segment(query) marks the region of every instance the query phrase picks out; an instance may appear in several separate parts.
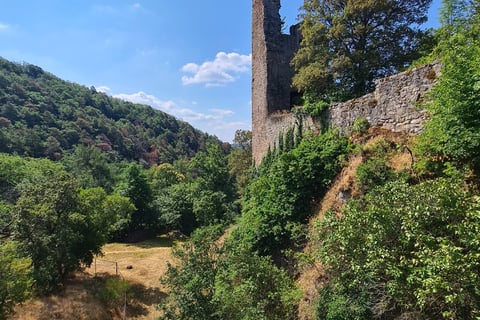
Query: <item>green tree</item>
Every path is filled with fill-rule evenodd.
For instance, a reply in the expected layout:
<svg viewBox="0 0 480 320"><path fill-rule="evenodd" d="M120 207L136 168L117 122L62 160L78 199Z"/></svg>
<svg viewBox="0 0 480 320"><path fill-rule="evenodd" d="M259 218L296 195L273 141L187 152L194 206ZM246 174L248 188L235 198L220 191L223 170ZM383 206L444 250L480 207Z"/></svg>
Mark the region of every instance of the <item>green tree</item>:
<svg viewBox="0 0 480 320"><path fill-rule="evenodd" d="M26 254L32 259L33 267L33 273L37 288L41 291L49 291L62 281L69 272L78 268L81 262L89 263L94 253L98 253L100 248L89 248L83 245L85 239L81 232L85 226L85 215L78 212L78 184L69 174L65 172L62 166L45 161L37 161L32 164L28 177L18 186L21 193L16 205L17 215L15 221L15 237Z"/></svg>
<svg viewBox="0 0 480 320"><path fill-rule="evenodd" d="M161 281L168 286L170 290L168 298L166 302L162 307L163 314L159 319L170 320L207 320L222 319L216 314L217 306L213 300L215 281L218 266L217 261L222 251L217 241L222 233L222 228L217 225L197 229L192 235L189 241L182 246L174 247L173 252L173 256L180 262L175 266L169 265L166 273Z"/></svg>
<svg viewBox="0 0 480 320"><path fill-rule="evenodd" d="M91 187L101 187L109 192L113 189L114 179L112 169L106 154L96 147L94 146L77 145L74 150L73 154L65 157L63 160L70 172L71 172L80 180L82 187L88 188Z"/></svg>
<svg viewBox="0 0 480 320"><path fill-rule="evenodd" d="M193 212L193 201L192 197L196 196L192 191L192 185L188 183L178 183L180 184L175 184L163 190L163 192L154 200L154 205L159 213L159 219L160 223L167 231L172 230L178 230L185 234L190 234L198 225L196 218Z"/></svg>
<svg viewBox="0 0 480 320"><path fill-rule="evenodd" d="M440 171L454 167L464 170L469 169L478 175L480 171L480 125L478 121L480 114L480 23L478 13L471 8L465 12L476 12L472 17L468 15L459 17L453 13L453 19L454 28L449 25L445 26L447 37L441 41L437 50L442 66L441 76L437 84L432 91L433 102L426 105L431 114L431 119L426 123L424 131L417 146L419 153L423 156L423 160L420 164L427 171ZM464 21L460 25L458 21Z"/></svg>
<svg viewBox="0 0 480 320"><path fill-rule="evenodd" d="M31 259L20 256L17 244L9 240L5 241L0 240L0 320L5 320L7 315L11 313L15 304L23 301L31 295L33 281L31 273Z"/></svg>
<svg viewBox="0 0 480 320"><path fill-rule="evenodd" d="M143 170L137 163L132 163L125 169L124 176L124 181L119 187L120 194L129 198L135 207L135 211L132 214L130 224L127 231L129 232L143 230L151 230L157 227L157 216L152 208L153 196L151 187L147 180Z"/></svg>
<svg viewBox="0 0 480 320"><path fill-rule="evenodd" d="M234 177L237 189L240 195L243 195L245 189L249 181L251 175L252 163L252 132L245 130L236 130L233 142L234 146L228 158L229 171L231 176Z"/></svg>
<svg viewBox="0 0 480 320"><path fill-rule="evenodd" d="M149 170L149 180L152 186L152 191L154 194L158 194L162 192L166 188L170 187L171 185L179 183L185 181L185 176L181 173L176 170L172 164L164 163L159 165L151 167Z"/></svg>
<svg viewBox="0 0 480 320"><path fill-rule="evenodd" d="M99 254L102 246L106 241L110 223L116 222L108 219L114 216L103 207L101 199L105 194L102 188L80 191L77 180L65 171L63 165L46 160L33 160L28 163L27 172L21 183L17 187L21 194L16 203L12 236L17 241L22 252L32 260L33 272L36 289L40 292L49 292L56 288L65 278L68 273L77 269L83 264L89 265L95 254Z"/></svg>
<svg viewBox="0 0 480 320"><path fill-rule="evenodd" d="M189 167L192 177L200 184L200 188L204 190L219 191L223 192L230 201L234 199L234 191L232 182L230 177L227 158L218 144L208 143L205 152L200 152L189 162Z"/></svg>
<svg viewBox="0 0 480 320"><path fill-rule="evenodd" d="M341 167L342 159L348 151L348 142L346 138L341 136L335 131L329 131L324 134L317 136L312 135L304 137L298 146L290 151L281 154L268 165L262 163L257 178L248 186L243 204L243 210L239 227L235 232L242 238L248 238L248 242L252 243L254 250L258 250L262 254L270 254L281 249L288 244L297 223L305 223L311 212L316 199L324 194Z"/></svg>
<svg viewBox="0 0 480 320"><path fill-rule="evenodd" d="M371 1L367 0L355 1L331 0L327 1L305 0L303 7L301 29L303 37L301 46L292 61L296 73L293 79L294 86L304 94L307 103L321 100L327 102L343 100L364 95L373 89L375 80L397 72L419 57L419 49L427 33L419 29L418 25L426 21L427 13L431 0Z"/></svg>
<svg viewBox="0 0 480 320"><path fill-rule="evenodd" d="M319 224L317 235L321 245L318 249L319 258L327 268L325 274L330 282L320 290L319 319L365 319L378 318L385 319L404 318L427 319L476 319L480 314L480 294L478 290L480 261L479 249L480 213L480 203L478 197L474 197L463 189L461 181L439 179L412 186L405 183L392 182L372 191L363 199L349 202L340 215L331 211Z"/></svg>
<svg viewBox="0 0 480 320"><path fill-rule="evenodd" d="M135 209L129 198L121 196L117 194L108 195L101 187L82 189L79 194L79 208L80 212L88 213L88 220L86 220L84 234L87 241L85 245L92 248L97 248L101 246L111 239L120 237L120 233L128 226L131 216Z"/></svg>
<svg viewBox="0 0 480 320"><path fill-rule="evenodd" d="M215 292L213 298L218 306L220 319L243 320L286 320L295 318L299 294L288 275L286 271L275 266L269 257L263 257L247 249L240 249L241 245L226 251L225 258L220 261L215 281Z"/></svg>

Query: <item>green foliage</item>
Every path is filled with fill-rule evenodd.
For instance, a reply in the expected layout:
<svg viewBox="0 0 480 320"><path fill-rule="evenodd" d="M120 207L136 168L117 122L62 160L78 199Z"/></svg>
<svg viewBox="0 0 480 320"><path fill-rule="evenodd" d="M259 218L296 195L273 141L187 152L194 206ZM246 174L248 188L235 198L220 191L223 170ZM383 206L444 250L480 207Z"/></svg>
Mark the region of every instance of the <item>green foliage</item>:
<svg viewBox="0 0 480 320"><path fill-rule="evenodd" d="M0 154L0 197L7 203L14 204L19 196L19 192L15 188L17 184L21 181L26 174L25 165L26 167L26 161L18 156L12 156L4 154Z"/></svg>
<svg viewBox="0 0 480 320"><path fill-rule="evenodd" d="M296 289L292 280L285 271L276 267L268 257L262 257L248 250L231 248L226 254L226 258L222 260L215 279L215 291L213 299L218 305L220 319L258 320L277 319L282 320L295 319L296 311L296 304L299 298L299 293Z"/></svg>
<svg viewBox="0 0 480 320"><path fill-rule="evenodd" d="M192 159L189 164L190 173L192 177L196 179L197 182L202 190L207 190L223 192L228 200L233 200L235 193L233 188L230 173L229 175L228 161L220 146L216 144L208 143L206 149L206 151L197 153Z"/></svg>
<svg viewBox="0 0 480 320"><path fill-rule="evenodd" d="M19 178L9 184L18 192L14 203L7 206L7 212L10 225L7 236L15 240L22 253L32 260L34 284L38 292L49 292L62 282L68 273L77 269L82 263L87 265L91 262L94 255L99 253L102 245L106 242L112 227L116 225L118 217L127 217L132 207L127 198L116 196L107 196L104 190L100 188L81 190L76 180L66 172L62 165L49 160L27 159L22 159L12 156L5 156L3 164L17 162L19 165L14 172ZM4 217L2 208L2 221Z"/></svg>
<svg viewBox="0 0 480 320"><path fill-rule="evenodd" d="M318 101L317 97L308 97L306 94L304 97L304 105L303 107L306 113L309 114L314 117L320 117L323 113L331 104L328 102L322 100Z"/></svg>
<svg viewBox="0 0 480 320"><path fill-rule="evenodd" d="M174 247L173 252L173 256L180 262L177 266L169 265L166 273L162 280L164 284L168 285L170 291L166 303L161 306L163 314L159 319L180 320L205 320L220 319L216 314L216 305L213 300L215 280L216 273L218 268L217 259L221 253L221 250L218 243L216 242L222 233L222 227L218 226L210 226L198 229L193 233L189 241L180 247Z"/></svg>
<svg viewBox="0 0 480 320"><path fill-rule="evenodd" d="M359 165L356 171L356 175L359 183L359 188L364 191L376 186L382 185L393 178L394 174L392 170L389 166L385 158L379 158L375 157L375 158L370 159L366 162Z"/></svg>
<svg viewBox="0 0 480 320"><path fill-rule="evenodd" d="M116 305L123 301L130 287L130 285L127 281L122 279L118 277L108 277L105 282L105 285L99 293L99 298L104 302L111 305Z"/></svg>
<svg viewBox="0 0 480 320"><path fill-rule="evenodd" d="M31 289L33 282L31 271L31 259L21 256L17 244L11 241L4 241L0 240L0 319L2 320L6 319L6 316L12 312L15 304L23 301L31 295Z"/></svg>
<svg viewBox="0 0 480 320"><path fill-rule="evenodd" d="M296 73L293 79L293 85L311 101L341 101L362 95L373 90L375 80L394 73L408 65L421 54L420 50L424 48L423 43L429 39L429 33L421 30L416 26L425 22L428 8L432 0L410 1L343 1L337 0L331 1L306 0L303 5L301 29L303 37L301 46L292 61Z"/></svg>
<svg viewBox="0 0 480 320"><path fill-rule="evenodd" d="M88 246L98 247L112 239L118 239L120 235L128 226L130 222L132 213L135 211L135 206L131 203L129 198L116 194L108 195L101 187L84 189L79 192L79 200L80 212L89 212L89 225L86 226L85 232L88 243L84 243Z"/></svg>
<svg viewBox="0 0 480 320"><path fill-rule="evenodd" d="M351 129L352 134L356 134L359 135L366 133L367 131L370 127L370 125L368 121L365 117L362 117L355 119Z"/></svg>
<svg viewBox="0 0 480 320"><path fill-rule="evenodd" d="M26 254L33 260L33 273L37 287L41 290L50 291L63 280L67 273L76 269L82 261L89 262L94 254L100 248L89 248L83 246L84 238L80 231L85 227L86 216L78 211L78 186L75 180L65 172L62 166L46 161L33 162L30 173L18 187L21 193L16 205L17 215L15 221L15 237Z"/></svg>
<svg viewBox="0 0 480 320"><path fill-rule="evenodd" d="M388 162L393 150L395 152L396 144L386 139L381 139L371 146L362 150L363 162L357 167L356 174L359 189L365 192L373 188L384 184L389 181L397 181L401 180L403 175L408 177L408 173L402 172L395 172L390 166Z"/></svg>
<svg viewBox="0 0 480 320"><path fill-rule="evenodd" d="M419 168L423 171L439 174L444 170L448 168L449 164L462 170L470 169L478 174L480 170L480 125L478 121L480 114L480 34L477 23L469 28L467 24L456 33L443 40L440 44L438 50L442 65L441 77L432 92L433 102L426 106L431 114L431 119L425 124L425 132L421 136L416 149L422 157Z"/></svg>
<svg viewBox="0 0 480 320"><path fill-rule="evenodd" d="M75 148L73 153L65 156L62 160L68 171L75 175L80 182L82 187L88 188L91 187L101 187L109 192L113 191L114 177L114 172L111 163L112 161L108 158L107 154L102 152L99 148L93 146L77 145Z"/></svg>
<svg viewBox="0 0 480 320"><path fill-rule="evenodd" d="M390 182L381 188L375 189L362 200L350 201L339 217L334 213L327 214L319 224L317 235L322 244L318 252L321 262L328 266L327 276L331 281L320 293L319 318L340 319L338 315L356 315L354 319L380 318L390 319L402 316L419 319L474 319L480 315L480 295L478 291L480 259L480 237L480 205L478 197L473 197L462 189L461 182L439 179L412 186L398 182Z"/></svg>
<svg viewBox="0 0 480 320"><path fill-rule="evenodd" d="M183 158L192 158L199 150L204 150L207 142L221 144L217 138L203 133L165 113L147 106L135 104L110 97L96 90L61 80L38 67L28 64L16 64L0 58L0 152L36 157L47 157L54 160L72 152L78 144L97 148L111 157L134 161L141 161L150 165L168 162ZM87 167L93 171L101 169L101 176L94 173L93 178L88 176L89 172L82 175L81 184L86 187L101 186L110 191L102 179L109 174L91 162ZM87 182L96 184L83 184Z"/></svg>
<svg viewBox="0 0 480 320"><path fill-rule="evenodd" d="M157 217L152 207L153 196L150 184L148 182L144 172L139 165L135 163L131 163L125 170L123 174L123 181L118 188L121 195L128 197L136 209L132 214L128 228L124 231L128 234L135 231L144 230L152 230L156 227Z"/></svg>
<svg viewBox="0 0 480 320"><path fill-rule="evenodd" d="M175 184L163 190L163 192L155 198L154 205L159 213L159 223L167 230L179 230L185 234L190 234L197 226L197 222L193 210L192 188L191 184L185 183L178 183L180 184Z"/></svg>
<svg viewBox="0 0 480 320"><path fill-rule="evenodd" d="M181 165L182 168L173 167L164 172L172 184L167 183L161 186L158 179L154 180L159 188L155 190L154 201L154 206L159 216L159 221L166 230L177 229L188 235L198 227L226 223L230 222L234 215L235 188L229 172L227 157L223 153L220 147L214 144L208 144L206 152L199 152L191 161ZM184 173L180 173L183 169Z"/></svg>
<svg viewBox="0 0 480 320"><path fill-rule="evenodd" d="M223 228L218 225L199 228L195 231L188 242L178 247L174 248L173 255L180 262L175 266L170 265L162 282L170 287L170 294L167 301L162 307L164 314L160 319L289 319L293 319L296 311L296 303L299 298L299 293L285 271L275 266L268 257L261 257L240 243L232 242L230 246L224 246L219 237L222 236Z"/></svg>
<svg viewBox="0 0 480 320"><path fill-rule="evenodd" d="M259 176L249 185L245 197L243 214L240 220L240 225L236 232L242 238L253 245L254 249L264 254L273 252L286 244L291 235L290 222L305 222L310 215L315 198L322 196L341 167L341 159L348 151L348 141L343 137L339 136L336 132L330 131L323 135L305 137L295 149L279 155L271 164L262 166L259 172Z"/></svg>
<svg viewBox="0 0 480 320"><path fill-rule="evenodd" d="M168 163L164 163L157 166L151 167L148 172L149 176L148 178L152 187L152 191L154 194L160 192L164 189L169 187L173 185L185 181L185 176L181 173L176 170L173 165Z"/></svg>
<svg viewBox="0 0 480 320"><path fill-rule="evenodd" d="M252 166L252 132L244 130L237 130L235 133L234 143L234 147L228 157L228 164L230 176L232 176L235 180L236 187L240 195L243 195L246 187L250 179Z"/></svg>

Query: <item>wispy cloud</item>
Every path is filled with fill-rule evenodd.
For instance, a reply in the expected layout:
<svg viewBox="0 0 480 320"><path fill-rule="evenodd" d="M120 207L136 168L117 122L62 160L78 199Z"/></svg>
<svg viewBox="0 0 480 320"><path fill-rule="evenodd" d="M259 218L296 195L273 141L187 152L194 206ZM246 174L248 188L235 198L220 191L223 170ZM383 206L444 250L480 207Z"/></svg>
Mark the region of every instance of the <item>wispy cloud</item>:
<svg viewBox="0 0 480 320"><path fill-rule="evenodd" d="M112 96L127 101L135 103L144 104L163 111L176 117L188 122L195 127L201 130L217 136L224 141L232 141L233 139L235 130L240 129L247 129L251 126L248 122L234 121L230 121L227 119L235 114L232 110L215 108L209 109L207 113L200 112L181 106L173 101L169 100L163 100L141 91L133 94L117 94ZM100 91L100 87L96 89Z"/></svg>
<svg viewBox="0 0 480 320"><path fill-rule="evenodd" d="M200 65L195 63L190 63L186 64L181 68L184 73L193 74L189 76L186 75L182 77L182 82L184 85L197 84L204 84L208 87L215 86L221 86L236 80L236 76L240 73L244 73L250 70L252 55L243 55L233 52L232 53L218 52L214 60L204 62Z"/></svg>
<svg viewBox="0 0 480 320"><path fill-rule="evenodd" d="M96 91L104 93L108 93L111 89L107 86L100 86L95 88L96 90Z"/></svg>
<svg viewBox="0 0 480 320"><path fill-rule="evenodd" d="M0 22L0 32L9 30L11 28L10 25Z"/></svg>
<svg viewBox="0 0 480 320"><path fill-rule="evenodd" d="M130 5L114 5L116 6L99 4L93 6L92 9L94 13L106 15L120 15L129 14L133 12L144 12L145 10L143 6L138 2L137 2Z"/></svg>
<svg viewBox="0 0 480 320"><path fill-rule="evenodd" d="M206 120L210 120L219 119L225 116L226 109L221 114L217 108L217 110L209 114L198 112L188 108L182 107L176 103L170 100L166 101L160 99L152 95L150 95L141 91L136 93L130 94L117 94L112 97L135 103L144 104L163 111L189 122L192 121Z"/></svg>
<svg viewBox="0 0 480 320"><path fill-rule="evenodd" d="M136 10L138 9L142 9L142 5L141 4L137 2L138 3L134 3L131 7L131 8Z"/></svg>

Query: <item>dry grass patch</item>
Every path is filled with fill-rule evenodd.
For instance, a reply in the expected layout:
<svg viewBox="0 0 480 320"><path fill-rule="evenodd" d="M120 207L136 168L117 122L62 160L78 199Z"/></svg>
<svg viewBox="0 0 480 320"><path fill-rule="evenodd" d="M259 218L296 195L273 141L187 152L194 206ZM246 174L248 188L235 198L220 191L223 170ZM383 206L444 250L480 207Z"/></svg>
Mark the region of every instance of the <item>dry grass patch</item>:
<svg viewBox="0 0 480 320"><path fill-rule="evenodd" d="M111 320L123 319L124 307L124 297L114 301L104 299L105 285L108 279L123 279L128 283L126 313L128 319L155 319L160 315L156 308L166 297L166 288L162 287L159 279L166 272L168 262L174 263L171 253L171 247L174 241L164 236L160 237L134 244L113 243L105 245L102 250L104 255L97 258L93 264L83 272L78 272L67 281L64 287L60 292L50 296L31 300L16 308L16 314L10 319L15 320L48 320L52 319L67 320L73 319L84 320Z"/></svg>

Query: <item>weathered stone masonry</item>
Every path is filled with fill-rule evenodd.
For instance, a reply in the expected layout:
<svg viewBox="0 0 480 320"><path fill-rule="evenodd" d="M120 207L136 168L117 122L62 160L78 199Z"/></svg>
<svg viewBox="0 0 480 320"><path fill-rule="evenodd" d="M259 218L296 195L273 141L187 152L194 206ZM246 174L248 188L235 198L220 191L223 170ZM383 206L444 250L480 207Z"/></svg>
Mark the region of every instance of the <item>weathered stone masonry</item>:
<svg viewBox="0 0 480 320"><path fill-rule="evenodd" d="M290 28L290 35L281 34L281 19L279 14L280 0L253 0L252 57L252 110L253 156L255 163L259 164L269 148L273 148L277 141L280 133L284 132L296 126L296 120L291 110L291 80L294 73L290 67L290 61L298 47L301 38L297 26ZM376 81L376 91L362 97L334 105L326 111L326 124L338 128L342 131L348 130L357 118L365 117L372 126L380 126L396 132L404 132L416 134L421 131L423 122L427 119L426 111L418 109L418 105L425 97L425 93L431 89L440 70L440 66L436 64L430 64ZM317 125L313 119L308 117L303 119L303 128L309 128L315 130Z"/></svg>
<svg viewBox="0 0 480 320"><path fill-rule="evenodd" d="M252 21L252 113L253 152L255 163L259 163L273 141L266 134L271 128L269 123L271 116L283 110L288 111L291 106L291 81L293 74L290 62L300 43L300 34L296 26L290 27L290 35L282 34L282 21L279 13L280 7L280 0L253 0Z"/></svg>

